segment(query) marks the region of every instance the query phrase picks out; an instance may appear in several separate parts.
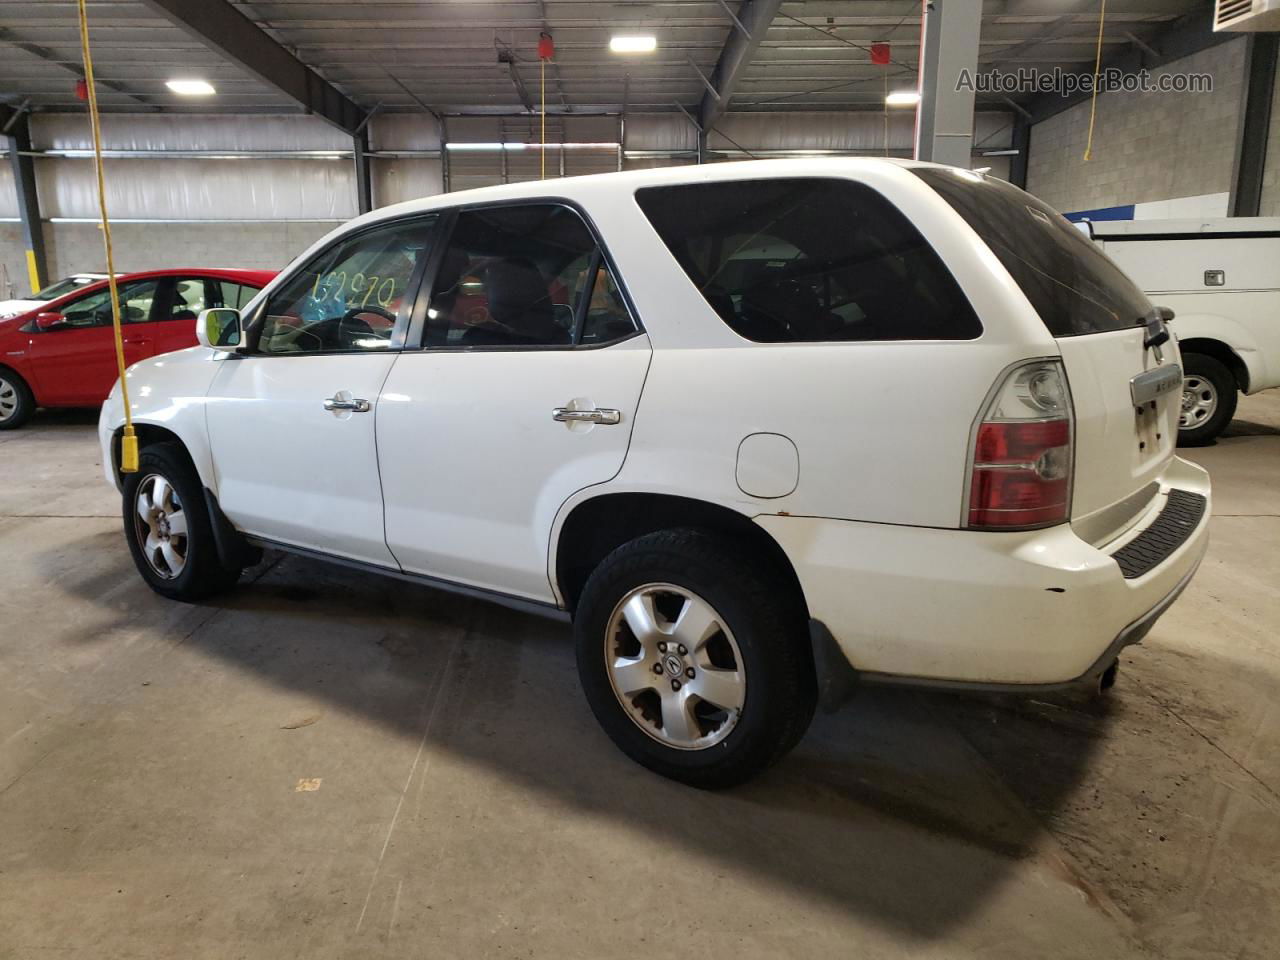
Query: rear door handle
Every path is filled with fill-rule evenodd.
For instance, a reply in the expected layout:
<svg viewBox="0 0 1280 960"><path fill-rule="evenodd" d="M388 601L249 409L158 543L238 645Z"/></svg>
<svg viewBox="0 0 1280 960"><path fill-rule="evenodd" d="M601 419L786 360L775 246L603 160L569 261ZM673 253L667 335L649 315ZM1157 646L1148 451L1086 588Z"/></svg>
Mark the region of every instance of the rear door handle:
<svg viewBox="0 0 1280 960"><path fill-rule="evenodd" d="M347 411L365 413L371 411L371 405L369 401L361 398L343 399L336 396L323 400L323 406L326 411Z"/></svg>
<svg viewBox="0 0 1280 960"><path fill-rule="evenodd" d="M583 422L607 425L618 425L621 420L621 412L615 409L601 408L582 410L576 410L564 407L559 407L553 409L553 420L561 422Z"/></svg>

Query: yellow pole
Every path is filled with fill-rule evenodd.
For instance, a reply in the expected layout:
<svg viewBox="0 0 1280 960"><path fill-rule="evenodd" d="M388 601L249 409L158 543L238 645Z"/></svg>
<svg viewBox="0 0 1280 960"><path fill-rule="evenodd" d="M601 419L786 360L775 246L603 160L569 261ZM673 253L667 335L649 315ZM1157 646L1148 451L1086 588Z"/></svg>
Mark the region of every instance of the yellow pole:
<svg viewBox="0 0 1280 960"><path fill-rule="evenodd" d="M1101 4L1093 80L1093 87L1091 99L1086 148L1083 157L1083 161L1087 162L1091 160L1091 156L1098 91L1098 86L1105 18L1106 0L1102 0Z"/></svg>
<svg viewBox="0 0 1280 960"><path fill-rule="evenodd" d="M78 0L80 38L89 103L101 223L104 241L112 313L113 331L118 373L125 416L125 424L120 453L120 467L123 472L129 473L138 471L138 444L132 421L131 408L126 378L121 319L109 221L107 213L99 115L89 41L86 0Z"/></svg>

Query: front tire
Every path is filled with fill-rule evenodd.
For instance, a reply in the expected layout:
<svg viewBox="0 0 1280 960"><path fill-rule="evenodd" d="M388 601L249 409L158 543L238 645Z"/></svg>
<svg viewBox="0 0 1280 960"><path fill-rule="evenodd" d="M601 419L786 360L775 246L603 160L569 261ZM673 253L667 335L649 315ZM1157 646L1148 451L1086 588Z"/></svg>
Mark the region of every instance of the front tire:
<svg viewBox="0 0 1280 960"><path fill-rule="evenodd" d="M588 701L602 727L620 749L637 762L662 775L701 788L723 788L742 783L778 761L801 739L812 718L816 702L816 682L807 626L782 577L744 557L742 546L700 530L676 529L645 535L616 549L594 571L584 587L574 624L579 674Z"/></svg>
<svg viewBox="0 0 1280 960"><path fill-rule="evenodd" d="M1189 447L1206 445L1213 442L1231 421L1236 409L1238 397L1236 380L1228 368L1216 358L1201 353L1189 352L1183 355L1184 380L1177 445Z"/></svg>
<svg viewBox="0 0 1280 960"><path fill-rule="evenodd" d="M170 599L190 602L204 599L230 588L239 578L241 568L224 566L218 554L202 484L184 449L174 442L147 446L140 455L138 472L125 475L122 504L125 535L138 572L154 591Z"/></svg>
<svg viewBox="0 0 1280 960"><path fill-rule="evenodd" d="M34 412L36 406L32 392L22 377L7 368L0 367L0 430L17 429L26 423Z"/></svg>

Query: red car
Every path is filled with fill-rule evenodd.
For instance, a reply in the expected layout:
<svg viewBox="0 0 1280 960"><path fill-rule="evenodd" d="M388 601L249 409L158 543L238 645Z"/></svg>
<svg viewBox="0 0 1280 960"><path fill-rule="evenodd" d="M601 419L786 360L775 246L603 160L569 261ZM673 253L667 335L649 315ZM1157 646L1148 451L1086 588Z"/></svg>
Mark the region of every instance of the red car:
<svg viewBox="0 0 1280 960"><path fill-rule="evenodd" d="M0 323L0 430L17 428L39 407L91 406L103 403L117 377L108 283L102 280ZM194 321L202 309L223 306L241 308L276 275L275 271L226 269L172 269L125 274L118 277L126 365L197 344Z"/></svg>

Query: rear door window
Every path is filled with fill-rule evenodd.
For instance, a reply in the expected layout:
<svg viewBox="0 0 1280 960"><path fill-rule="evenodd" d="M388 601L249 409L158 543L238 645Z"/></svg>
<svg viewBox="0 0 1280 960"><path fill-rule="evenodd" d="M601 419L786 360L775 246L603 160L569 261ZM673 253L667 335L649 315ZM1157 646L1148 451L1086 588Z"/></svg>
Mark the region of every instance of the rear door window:
<svg viewBox="0 0 1280 960"><path fill-rule="evenodd" d="M1153 307L1145 295L1090 239L1047 204L1006 182L965 171L921 167L910 171L934 189L969 225L992 250L1055 337L1082 335L1129 328L1140 322Z"/></svg>
<svg viewBox="0 0 1280 960"><path fill-rule="evenodd" d="M155 317L159 320L193 320L206 308L217 305L216 301L211 302L208 289L211 283L216 287L216 281L207 281L201 278L179 278L174 281L172 301L164 315Z"/></svg>
<svg viewBox="0 0 1280 960"><path fill-rule="evenodd" d="M709 304L737 334L757 342L929 340L964 340L979 337L982 327L969 302L930 245L894 205L867 185L840 179L798 178L738 181L639 189L636 201L672 254Z"/></svg>
<svg viewBox="0 0 1280 960"><path fill-rule="evenodd" d="M590 230L574 209L555 202L467 209L459 212L435 279L426 328L426 346L477 349L602 345L635 334L636 326Z"/></svg>

